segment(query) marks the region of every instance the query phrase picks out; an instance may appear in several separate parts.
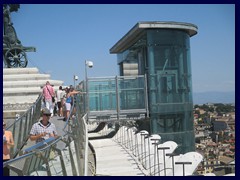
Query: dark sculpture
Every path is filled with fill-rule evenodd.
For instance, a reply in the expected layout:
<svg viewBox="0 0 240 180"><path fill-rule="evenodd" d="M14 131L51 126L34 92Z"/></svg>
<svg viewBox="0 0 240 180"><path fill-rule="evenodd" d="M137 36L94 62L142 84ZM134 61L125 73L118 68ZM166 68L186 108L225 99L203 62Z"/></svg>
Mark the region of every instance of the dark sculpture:
<svg viewBox="0 0 240 180"><path fill-rule="evenodd" d="M17 12L21 5L17 4L3 4L3 53L3 58L5 66L6 67L11 68L15 67L19 67L23 68L27 66L28 62L26 54L26 52L34 52L37 50L33 47L26 47L22 46L21 42L17 37L17 35L11 19L10 13L13 12Z"/></svg>

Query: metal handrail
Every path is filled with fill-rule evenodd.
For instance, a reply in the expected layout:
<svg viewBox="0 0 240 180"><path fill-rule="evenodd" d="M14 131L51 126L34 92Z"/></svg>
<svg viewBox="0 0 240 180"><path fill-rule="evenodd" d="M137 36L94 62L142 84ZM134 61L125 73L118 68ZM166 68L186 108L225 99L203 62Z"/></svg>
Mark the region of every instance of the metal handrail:
<svg viewBox="0 0 240 180"><path fill-rule="evenodd" d="M12 158L16 157L21 150L23 146L24 146L28 139L31 126L40 118L41 102L42 98L42 94L40 94L38 98L34 104L24 113L19 117L17 117L13 123L6 128L6 130L8 130L12 132L14 139L14 146L15 147L11 148L10 157Z"/></svg>
<svg viewBox="0 0 240 180"><path fill-rule="evenodd" d="M37 152L43 151L56 144L56 142L58 142L63 139L64 136L59 136L61 137L55 138L57 139L53 141L48 144L44 144L46 145L40 149L37 149L36 151L36 149L32 151L17 157L13 159L11 159L7 161L3 162L3 167L7 167L6 166L11 164L17 161L24 159L28 157L34 156L36 153Z"/></svg>
<svg viewBox="0 0 240 180"><path fill-rule="evenodd" d="M54 160L52 163L52 159L59 157L61 166L61 173L56 175L62 175L64 176L71 172L66 172L66 167L69 159L65 159L66 162L64 164L64 153L69 153L70 161L72 168L72 175L87 176L88 174L88 140L86 118L86 114L82 118L82 114L80 112L80 95L75 96L77 103L73 102L73 105L70 111L70 115L67 120L64 126L63 130L65 133L64 135L59 137L52 141L48 142L41 142L45 146L37 148L33 148L38 146L34 145L31 151L18 157L12 159L3 163L3 167L8 166L11 170L19 175L32 175L34 172L36 176L37 174L45 172L45 175L52 176L54 172L52 172L51 165L54 166ZM61 151L61 150L56 148L56 146L60 141L65 143L68 150ZM24 165L23 169L19 169L14 166L16 163L24 161ZM74 105L77 110L75 118L70 119L73 113ZM54 157L51 157L51 151L55 149L58 155ZM74 144L75 149L70 148ZM45 171L42 170L43 165L45 167Z"/></svg>

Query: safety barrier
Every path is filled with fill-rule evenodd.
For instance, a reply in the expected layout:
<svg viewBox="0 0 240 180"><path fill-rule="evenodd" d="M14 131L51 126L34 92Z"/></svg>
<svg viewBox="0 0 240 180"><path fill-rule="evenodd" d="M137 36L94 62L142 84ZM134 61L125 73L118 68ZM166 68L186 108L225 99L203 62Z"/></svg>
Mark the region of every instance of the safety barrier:
<svg viewBox="0 0 240 180"><path fill-rule="evenodd" d="M190 152L183 154L174 154L174 150L177 148L177 144L172 141L168 141L161 144L161 137L156 134L150 135L147 131L143 130L139 131L134 127L129 127L122 125L117 133L112 139L117 142L122 146L130 153L134 155L138 161L143 167L147 172L149 176L185 176L194 175L195 172L198 166L201 162L203 158L203 156L197 152Z"/></svg>
<svg viewBox="0 0 240 180"><path fill-rule="evenodd" d="M85 176L89 175L88 164L88 137L86 119L86 115L82 116L79 109L80 107L80 95L75 96L76 100L76 104L72 106L69 117L66 122L63 130L65 133L64 135L57 138L49 139L39 143L29 148L28 148L17 157L3 163L3 167L9 167L12 173L17 176L23 176L21 175L32 176ZM18 125L19 127L17 130L15 125L12 126L16 129L11 129L17 134L14 136L18 137L17 133L20 133L21 128L23 128L23 122ZM34 123L27 119L24 124L28 124L28 129ZM76 107L76 112L75 116L71 120L69 119L73 113L73 108ZM38 110L38 117L40 117L40 103L38 109L33 110ZM65 147L61 148L60 143L64 143ZM16 149L21 149L22 145L18 145ZM36 120L40 119L38 118L31 118ZM17 144L22 141L17 141L16 145ZM20 152L15 150L14 152ZM26 131L25 134L28 132L30 131ZM25 138L28 136L26 134Z"/></svg>
<svg viewBox="0 0 240 180"><path fill-rule="evenodd" d="M88 78L87 81L86 96L86 100L85 104L87 108L88 118L88 122L99 122L116 121L134 119L142 120L149 116L148 103L146 76L142 75L136 76L124 76L106 77L102 77Z"/></svg>
<svg viewBox="0 0 240 180"><path fill-rule="evenodd" d="M42 95L40 95L34 104L22 115L18 117L18 115L16 118L14 122L9 126L5 129L12 132L14 140L14 146L15 147L11 148L10 157L13 158L17 156L26 142L27 142L32 125L40 118L41 107Z"/></svg>

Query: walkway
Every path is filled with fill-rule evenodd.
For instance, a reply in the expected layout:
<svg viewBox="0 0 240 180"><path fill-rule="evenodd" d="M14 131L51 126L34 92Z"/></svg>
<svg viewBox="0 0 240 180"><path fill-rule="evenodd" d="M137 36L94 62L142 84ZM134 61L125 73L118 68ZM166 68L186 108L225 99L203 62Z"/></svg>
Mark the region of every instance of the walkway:
<svg viewBox="0 0 240 180"><path fill-rule="evenodd" d="M111 139L106 139L90 140L90 142L93 146L95 150L97 163L96 164L97 168L96 169L96 176L145 176L144 171L142 167L134 157L129 153L121 146L112 139L110 138Z"/></svg>
<svg viewBox="0 0 240 180"><path fill-rule="evenodd" d="M92 140L88 141L93 145L96 155L96 170L95 175L98 176L145 176L144 171L142 167L135 158L134 156L127 152L127 150L125 149L111 138L107 138L109 139L104 139ZM60 117L55 116L51 118L50 122L54 123L60 136L63 134L62 129L65 123L65 122L61 120L64 119ZM93 155L90 149L89 150L89 162L93 163L94 161ZM90 132L89 137L97 136L101 136L104 134L100 133L91 133ZM89 176L91 176L93 172L89 171Z"/></svg>

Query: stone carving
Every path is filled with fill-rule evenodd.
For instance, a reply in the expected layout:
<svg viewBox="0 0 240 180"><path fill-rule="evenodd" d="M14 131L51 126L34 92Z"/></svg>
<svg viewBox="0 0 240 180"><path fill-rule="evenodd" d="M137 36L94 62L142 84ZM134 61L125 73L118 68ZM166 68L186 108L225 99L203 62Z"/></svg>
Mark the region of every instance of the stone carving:
<svg viewBox="0 0 240 180"><path fill-rule="evenodd" d="M3 53L3 58L5 67L10 68L14 68L18 67L23 68L27 66L28 62L26 54L26 52L34 52L37 50L33 47L26 47L22 46L21 42L18 38L15 29L11 20L11 13L13 12L17 12L21 5L17 4L3 4Z"/></svg>

